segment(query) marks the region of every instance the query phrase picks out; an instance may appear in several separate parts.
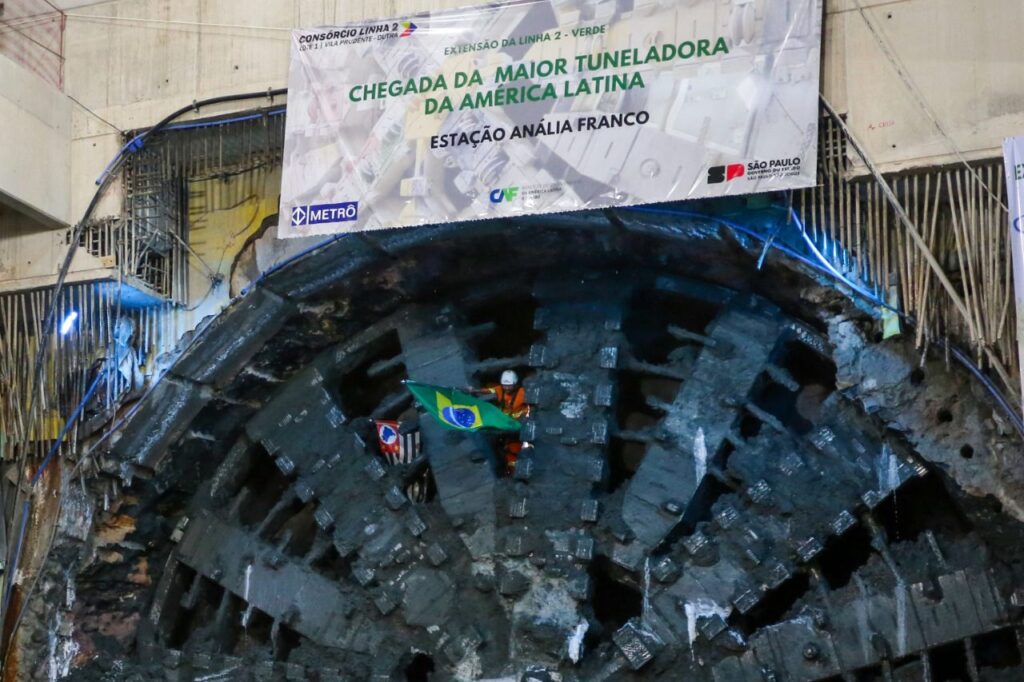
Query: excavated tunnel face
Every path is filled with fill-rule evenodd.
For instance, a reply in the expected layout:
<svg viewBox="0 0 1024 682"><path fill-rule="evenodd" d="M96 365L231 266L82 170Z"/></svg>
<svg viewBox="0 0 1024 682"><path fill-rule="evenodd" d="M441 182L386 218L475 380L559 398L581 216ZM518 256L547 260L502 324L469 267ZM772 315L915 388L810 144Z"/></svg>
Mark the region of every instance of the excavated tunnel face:
<svg viewBox="0 0 1024 682"><path fill-rule="evenodd" d="M92 533L60 532L42 601L71 601L61 617L66 641L23 667L63 658L76 679L543 680L1021 680L1019 525L990 500L966 495L957 483L1007 449L1020 447L965 379L936 361L916 369L913 351L894 341L880 347L864 339L873 324L836 293L780 261L758 273L746 246L701 226L616 222L585 215L514 226L498 223L347 238L270 277L195 338L110 451L81 506L92 509ZM511 475L504 475L501 435L457 433L421 413L417 428L425 463L391 466L379 454L373 419L410 421L413 402L403 380L458 387L492 385L506 368L519 372L531 410L518 439L528 442Z"/></svg>

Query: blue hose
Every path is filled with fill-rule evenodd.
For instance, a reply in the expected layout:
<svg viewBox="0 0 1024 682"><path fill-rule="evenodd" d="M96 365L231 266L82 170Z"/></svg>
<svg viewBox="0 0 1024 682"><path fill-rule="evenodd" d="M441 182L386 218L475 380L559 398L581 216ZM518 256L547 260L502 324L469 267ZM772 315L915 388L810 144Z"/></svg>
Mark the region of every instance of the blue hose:
<svg viewBox="0 0 1024 682"><path fill-rule="evenodd" d="M181 130L214 127L266 117L284 115L287 110L283 107L275 109L223 119L172 124L165 126L162 130ZM137 135L127 142L111 160L97 178L95 184L100 185L124 155L128 153L134 153L140 150L144 145L144 141L150 132L148 130Z"/></svg>
<svg viewBox="0 0 1024 682"><path fill-rule="evenodd" d="M739 223L714 215L688 210L637 206L639 207L627 207L621 210L650 213L716 222L760 241L765 242L765 236ZM873 304L892 309L868 291L849 281L828 264L828 267L813 261L796 251L784 245L774 242L771 247L814 269L835 278L837 277L854 291L867 299ZM823 256L815 248L811 250L826 263ZM804 231L802 225L800 225L804 238L809 240Z"/></svg>

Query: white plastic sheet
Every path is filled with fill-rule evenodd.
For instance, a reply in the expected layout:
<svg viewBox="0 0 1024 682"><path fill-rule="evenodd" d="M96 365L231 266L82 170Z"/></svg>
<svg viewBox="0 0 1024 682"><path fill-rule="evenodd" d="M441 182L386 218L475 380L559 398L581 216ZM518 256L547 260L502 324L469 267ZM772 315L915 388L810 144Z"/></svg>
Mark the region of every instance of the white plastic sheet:
<svg viewBox="0 0 1024 682"><path fill-rule="evenodd" d="M279 236L289 237L758 192L812 186L816 170L821 0L688 0L662 1L532 0L293 32Z"/></svg>
<svg viewBox="0 0 1024 682"><path fill-rule="evenodd" d="M1024 368L1024 233L1024 159L1024 137L1005 139L1004 146L1004 157L1008 192L1009 224L1009 236L1012 253L1017 320L1016 337L1018 341L1019 357ZM1024 372L1022 372L1022 395L1024 395Z"/></svg>

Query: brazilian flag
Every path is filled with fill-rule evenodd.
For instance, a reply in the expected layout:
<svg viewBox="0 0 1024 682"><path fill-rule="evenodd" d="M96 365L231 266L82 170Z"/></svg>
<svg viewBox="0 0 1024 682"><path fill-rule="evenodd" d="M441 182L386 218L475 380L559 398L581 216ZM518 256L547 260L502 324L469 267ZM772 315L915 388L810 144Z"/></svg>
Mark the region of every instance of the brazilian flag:
<svg viewBox="0 0 1024 682"><path fill-rule="evenodd" d="M485 401L454 389L408 381L404 381L405 385L426 410L444 426L451 429L470 432L486 429L493 429L507 431L518 431L521 425L518 421L507 415L495 406Z"/></svg>

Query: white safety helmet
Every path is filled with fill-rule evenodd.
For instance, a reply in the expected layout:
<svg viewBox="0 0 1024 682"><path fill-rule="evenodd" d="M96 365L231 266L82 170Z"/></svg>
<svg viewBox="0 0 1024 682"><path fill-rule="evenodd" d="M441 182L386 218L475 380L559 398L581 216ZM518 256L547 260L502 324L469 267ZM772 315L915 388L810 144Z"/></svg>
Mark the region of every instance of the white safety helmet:
<svg viewBox="0 0 1024 682"><path fill-rule="evenodd" d="M511 370L502 371L500 382L503 387L511 387L517 385L519 381L519 378L516 372Z"/></svg>

